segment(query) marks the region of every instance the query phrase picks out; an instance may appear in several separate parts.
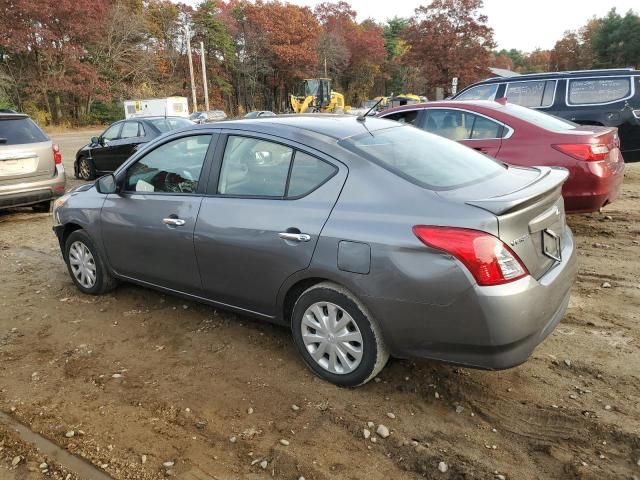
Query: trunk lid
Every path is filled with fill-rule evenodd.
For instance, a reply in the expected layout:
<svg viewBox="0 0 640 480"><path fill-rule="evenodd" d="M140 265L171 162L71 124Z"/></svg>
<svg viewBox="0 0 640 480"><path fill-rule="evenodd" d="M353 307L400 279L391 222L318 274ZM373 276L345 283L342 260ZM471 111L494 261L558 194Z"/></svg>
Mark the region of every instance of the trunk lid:
<svg viewBox="0 0 640 480"><path fill-rule="evenodd" d="M553 265L561 260L561 252L565 242L567 230L563 199L561 195L561 188L568 175L565 169L545 167L525 168L509 166L503 174L468 187L439 193L443 196L490 212L497 217L499 238L515 252L534 278L538 279L548 271Z"/></svg>

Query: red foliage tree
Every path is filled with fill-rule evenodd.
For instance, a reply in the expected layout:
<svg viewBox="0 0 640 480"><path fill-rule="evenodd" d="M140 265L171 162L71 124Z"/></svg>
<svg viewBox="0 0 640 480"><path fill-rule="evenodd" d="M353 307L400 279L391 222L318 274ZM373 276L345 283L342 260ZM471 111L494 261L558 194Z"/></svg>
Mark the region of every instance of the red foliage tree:
<svg viewBox="0 0 640 480"><path fill-rule="evenodd" d="M491 50L495 47L492 29L486 25L487 17L479 13L483 5L482 0L434 0L430 5L417 7L416 12L404 34L405 39L411 48L408 54L408 61L423 73L423 90L438 87L449 88L453 77L459 77L459 86L464 86L487 76L491 57Z"/></svg>

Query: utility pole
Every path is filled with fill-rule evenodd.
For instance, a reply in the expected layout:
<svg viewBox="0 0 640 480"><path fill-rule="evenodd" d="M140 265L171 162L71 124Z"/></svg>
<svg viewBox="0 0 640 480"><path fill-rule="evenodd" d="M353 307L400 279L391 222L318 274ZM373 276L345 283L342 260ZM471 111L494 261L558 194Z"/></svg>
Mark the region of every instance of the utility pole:
<svg viewBox="0 0 640 480"><path fill-rule="evenodd" d="M210 107L209 105L209 101L207 81L205 61L205 56L204 45L202 41L200 43L201 57L201 61L203 81L205 101L205 111L209 111Z"/></svg>
<svg viewBox="0 0 640 480"><path fill-rule="evenodd" d="M198 111L197 106L196 91L194 79L194 73L193 68L192 55L190 41L190 35L188 23L185 27L185 32L187 47L187 51L189 67L192 94L193 108L193 112Z"/></svg>

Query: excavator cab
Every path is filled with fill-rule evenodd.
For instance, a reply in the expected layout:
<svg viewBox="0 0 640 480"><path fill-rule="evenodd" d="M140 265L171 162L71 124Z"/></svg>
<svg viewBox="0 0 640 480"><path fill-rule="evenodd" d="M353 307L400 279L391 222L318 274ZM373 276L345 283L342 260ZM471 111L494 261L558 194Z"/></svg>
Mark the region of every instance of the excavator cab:
<svg viewBox="0 0 640 480"><path fill-rule="evenodd" d="M331 100L331 80L327 78L317 78L313 79L305 79L303 82L303 96L305 97L313 96L314 98L313 106L317 108L322 108L328 106Z"/></svg>

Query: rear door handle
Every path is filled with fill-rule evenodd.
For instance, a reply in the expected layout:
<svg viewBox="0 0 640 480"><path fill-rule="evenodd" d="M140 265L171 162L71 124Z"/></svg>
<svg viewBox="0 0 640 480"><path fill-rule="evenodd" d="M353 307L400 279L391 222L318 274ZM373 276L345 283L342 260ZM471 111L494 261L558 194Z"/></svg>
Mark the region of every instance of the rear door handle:
<svg viewBox="0 0 640 480"><path fill-rule="evenodd" d="M169 218L163 218L162 222L167 225L172 226L176 226L176 227L185 225L185 220L177 218L167 217Z"/></svg>
<svg viewBox="0 0 640 480"><path fill-rule="evenodd" d="M311 236L307 234L301 233L297 233L281 232L280 234L279 232L279 237L284 240L300 242L307 242L311 240Z"/></svg>

